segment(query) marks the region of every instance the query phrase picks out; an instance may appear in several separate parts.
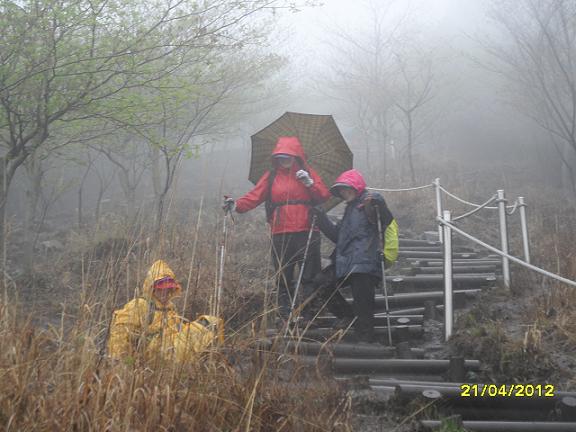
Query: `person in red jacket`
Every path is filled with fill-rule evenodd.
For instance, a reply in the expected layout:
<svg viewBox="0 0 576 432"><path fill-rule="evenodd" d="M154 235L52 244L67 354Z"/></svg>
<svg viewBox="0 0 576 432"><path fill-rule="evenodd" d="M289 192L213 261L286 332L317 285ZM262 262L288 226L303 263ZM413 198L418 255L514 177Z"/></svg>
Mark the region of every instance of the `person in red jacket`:
<svg viewBox="0 0 576 432"><path fill-rule="evenodd" d="M296 282L295 271L296 264L305 265L300 289L305 300L314 293L314 277L321 269L320 244L320 233L316 228L313 232L305 263L303 263L305 249L311 224L310 208L324 202L330 198L330 192L318 174L307 164L304 152L298 137L286 136L278 139L272 154L272 168L264 174L250 192L235 201L231 198L226 199L224 205L225 209L243 213L253 209L265 201L267 218L272 232L272 256L277 276L279 316L284 322L289 316ZM308 314L311 308L304 308L302 315L305 320L312 319Z"/></svg>

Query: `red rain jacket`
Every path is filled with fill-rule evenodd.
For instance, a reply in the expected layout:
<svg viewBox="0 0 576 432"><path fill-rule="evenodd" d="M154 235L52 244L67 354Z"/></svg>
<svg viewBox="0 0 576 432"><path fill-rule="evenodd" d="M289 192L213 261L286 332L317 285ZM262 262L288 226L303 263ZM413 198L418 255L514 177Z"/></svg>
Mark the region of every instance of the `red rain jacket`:
<svg viewBox="0 0 576 432"><path fill-rule="evenodd" d="M279 166L276 167L276 174L271 190L271 200L273 204L280 204L289 200L312 201L312 205L320 204L330 199L330 193L320 177L313 169L306 164L304 152L298 137L280 137L272 154L287 154L300 159L293 163L290 169L285 169ZM276 207L272 215L271 226L272 234L308 231L310 227L309 206L305 204L287 204ZM260 179L252 190L236 201L236 210L239 214L253 209L265 201L268 194L268 179L271 171L267 171ZM301 169L306 170L314 181L313 185L307 189L296 177L296 172Z"/></svg>

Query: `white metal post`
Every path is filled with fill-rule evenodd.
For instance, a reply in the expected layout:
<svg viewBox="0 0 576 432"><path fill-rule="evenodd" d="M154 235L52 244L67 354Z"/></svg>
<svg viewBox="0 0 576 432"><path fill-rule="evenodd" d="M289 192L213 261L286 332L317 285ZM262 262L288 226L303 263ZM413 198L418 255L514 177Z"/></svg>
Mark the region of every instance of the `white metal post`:
<svg viewBox="0 0 576 432"><path fill-rule="evenodd" d="M433 181L435 191L436 199L436 203L437 217L442 217L443 213L442 206L441 194L440 185L440 180L441 179L437 178ZM443 228L442 230L442 225L439 225L438 228L439 240L442 244L443 241L442 236Z"/></svg>
<svg viewBox="0 0 576 432"><path fill-rule="evenodd" d="M444 311L445 319L444 321L445 335L446 342L452 334L453 328L453 290L452 267L452 259L451 228L445 225L440 224L443 233L444 277ZM449 223L451 220L451 211L443 211L443 219Z"/></svg>
<svg viewBox="0 0 576 432"><path fill-rule="evenodd" d="M508 255L507 219L506 206L507 201L505 198L504 190L497 190L497 198L499 217L500 232L501 244L501 251ZM502 256L502 267L504 283L505 287L510 288L510 275L509 262L508 257Z"/></svg>
<svg viewBox="0 0 576 432"><path fill-rule="evenodd" d="M518 203L520 214L522 235L523 243L524 257L526 262L530 264L530 251L528 231L527 225L526 210L526 205L523 197L518 197Z"/></svg>

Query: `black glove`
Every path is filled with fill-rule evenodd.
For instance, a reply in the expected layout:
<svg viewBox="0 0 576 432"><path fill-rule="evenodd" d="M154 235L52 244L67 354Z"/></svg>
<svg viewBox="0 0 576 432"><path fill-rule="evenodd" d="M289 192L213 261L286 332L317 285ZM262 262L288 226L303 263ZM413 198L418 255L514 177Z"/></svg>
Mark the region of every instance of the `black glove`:
<svg viewBox="0 0 576 432"><path fill-rule="evenodd" d="M310 207L309 211L310 217L316 216L317 218L318 219L323 217L327 214L325 212L322 208L316 207Z"/></svg>

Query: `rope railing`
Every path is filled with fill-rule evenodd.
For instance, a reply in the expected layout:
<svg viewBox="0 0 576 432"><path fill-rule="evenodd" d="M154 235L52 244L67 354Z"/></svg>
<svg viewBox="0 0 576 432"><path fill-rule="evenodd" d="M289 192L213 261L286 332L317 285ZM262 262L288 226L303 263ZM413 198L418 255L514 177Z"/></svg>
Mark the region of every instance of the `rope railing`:
<svg viewBox="0 0 576 432"><path fill-rule="evenodd" d="M528 269L573 287L576 287L576 281L571 280L528 263L529 257L525 250L526 261L520 259L508 253L507 239L504 227L507 212L504 206L503 191L499 189L498 194L498 199L500 206L499 214L500 218L501 236L502 250L488 244L457 227L452 223L450 211L444 211L442 216L437 216L436 219L442 232L443 237L444 275L444 312L445 316L444 323L444 334L446 342L451 337L453 330L454 315L452 302L453 298L452 285L453 285L452 260L452 248L451 244L452 230L465 238L502 257L502 269L504 285L509 289L510 285L509 260L514 262ZM519 196L519 207L522 215L524 208L523 198Z"/></svg>
<svg viewBox="0 0 576 432"><path fill-rule="evenodd" d="M495 253L527 268L548 277L555 279L568 285L576 287L576 281L568 279L556 274L540 268L536 266L502 251L486 243L467 233L441 217L436 217L437 221L441 224L448 227L464 237Z"/></svg>
<svg viewBox="0 0 576 432"><path fill-rule="evenodd" d="M463 219L476 213L482 209L486 207L497 199L497 195L493 195L490 199L481 205L470 211L466 213L452 219L452 221L456 222L457 221Z"/></svg>
<svg viewBox="0 0 576 432"><path fill-rule="evenodd" d="M517 199L512 206L511 210L506 212L509 215L513 215L516 211L518 207L519 203L518 199Z"/></svg>
<svg viewBox="0 0 576 432"><path fill-rule="evenodd" d="M483 209L497 210L498 214L501 244L502 249L506 254L508 251L507 216L512 216L518 209L520 216L520 222L522 233L523 248L525 261L530 263L530 252L526 213L526 205L523 197L518 197L512 205L508 205L503 190L499 190L496 195L490 198L482 204L477 204L466 200L449 191L440 184L440 179L437 178L430 184L423 185L409 188L400 188L396 189L367 187L367 190L383 192L403 192L420 190L433 188L435 193L436 209L436 217L443 217L442 193L458 201L463 204L473 207L472 210L452 219L453 222L459 221L476 213ZM505 283L508 287L510 277L508 260L503 257L502 261ZM442 226L438 225L438 241L443 244ZM498 203L494 206L490 206L494 202Z"/></svg>
<svg viewBox="0 0 576 432"><path fill-rule="evenodd" d="M526 210L526 204L523 197L518 197L512 205L508 205L504 190L499 190L483 204L477 204L466 200L449 191L440 184L441 179L437 178L430 184L409 188L396 189L374 188L366 188L373 191L388 192L402 192L426 189L432 187L435 193L436 209L436 219L438 223L438 232L439 240L443 247L444 263L444 273L445 335L446 341L451 336L453 324L452 289L453 278L452 269L452 244L451 240L452 230L484 248L500 256L502 260L502 272L503 282L506 287L510 287L510 274L509 261L514 262L528 269L576 288L576 282L530 264L530 252ZM480 240L455 226L454 223L478 212L483 209L498 210L501 250ZM507 217L519 210L524 257L524 261L509 254L508 239ZM451 212L443 209L442 200L442 193L463 204L473 207L473 209L455 218L451 218ZM489 205L496 202L495 206Z"/></svg>
<svg viewBox="0 0 576 432"><path fill-rule="evenodd" d="M443 187L439 185L438 188L447 195L460 202L467 205L475 207L479 207L479 205L465 200L455 195L447 190Z"/></svg>
<svg viewBox="0 0 576 432"><path fill-rule="evenodd" d="M428 188L434 186L434 184L426 184L428 185L424 185L410 188L398 189L394 189L376 188L368 187L365 189L381 192L402 192L419 190Z"/></svg>
<svg viewBox="0 0 576 432"><path fill-rule="evenodd" d="M476 204L465 200L459 197L445 189L443 186L438 185L439 189L452 198L464 204L475 207L481 207L492 210L498 210L498 206L488 206L482 207L485 205L481 204ZM517 206L517 202L513 205L507 206L507 208L514 208Z"/></svg>
<svg viewBox="0 0 576 432"><path fill-rule="evenodd" d="M437 185L434 183L408 188L401 188L397 189L389 188L382 188L368 187L365 189L380 192L404 192L411 191L420 190L436 186ZM496 206L489 207L484 204L476 204L463 199L452 193L446 189L442 186L438 185L439 189L452 198L464 204L474 207L478 207L485 208L493 210L497 210L499 208ZM506 206L512 209L511 214L515 211L518 204L517 200L513 205Z"/></svg>

